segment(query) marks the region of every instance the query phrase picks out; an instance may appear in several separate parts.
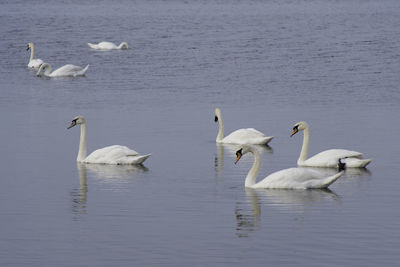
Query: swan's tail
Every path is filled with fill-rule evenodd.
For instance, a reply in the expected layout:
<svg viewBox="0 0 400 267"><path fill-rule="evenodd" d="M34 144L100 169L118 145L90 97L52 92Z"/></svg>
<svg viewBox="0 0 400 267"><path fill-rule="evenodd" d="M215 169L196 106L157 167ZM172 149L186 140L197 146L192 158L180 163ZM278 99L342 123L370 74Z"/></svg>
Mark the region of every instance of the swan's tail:
<svg viewBox="0 0 400 267"><path fill-rule="evenodd" d="M346 167L350 167L361 168L365 167L373 160L371 159L366 159L350 158L346 158L344 162L345 162L346 166Z"/></svg>
<svg viewBox="0 0 400 267"><path fill-rule="evenodd" d="M85 75L85 74L89 67L89 63L86 67L81 70L82 71L77 72L75 76L81 76Z"/></svg>
<svg viewBox="0 0 400 267"><path fill-rule="evenodd" d="M135 160L134 164L142 164L147 158L151 156L151 154L146 154L148 155L138 156L136 157Z"/></svg>
<svg viewBox="0 0 400 267"><path fill-rule="evenodd" d="M327 188L333 183L341 176L343 175L344 171L342 171L336 174L323 179L317 184L314 185L316 186L311 188Z"/></svg>
<svg viewBox="0 0 400 267"><path fill-rule="evenodd" d="M87 43L90 48L95 49L97 48L97 45L96 44L88 43Z"/></svg>
<svg viewBox="0 0 400 267"><path fill-rule="evenodd" d="M274 137L275 136L267 136L269 137L265 137L263 143L263 144L267 145Z"/></svg>

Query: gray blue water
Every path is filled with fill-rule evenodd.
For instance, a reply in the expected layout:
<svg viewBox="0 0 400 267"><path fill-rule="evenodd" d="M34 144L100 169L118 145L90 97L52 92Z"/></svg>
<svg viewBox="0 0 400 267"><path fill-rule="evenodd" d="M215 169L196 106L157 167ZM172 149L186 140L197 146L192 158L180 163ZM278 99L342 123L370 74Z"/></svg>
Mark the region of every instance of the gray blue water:
<svg viewBox="0 0 400 267"><path fill-rule="evenodd" d="M352 0L292 1L191 1L113 1L40 1L3 1L0 5L0 88L0 149L1 153L0 202L0 266L7 266L304 266L396 266L400 260L400 176L399 156L400 66L400 2L395 0L371 1ZM302 133L289 138L293 124L303 119L311 125L310 155L329 148L345 148L359 151L373 160L366 170L349 170L326 191L248 190L244 189L244 179L252 163L251 156L245 156L237 165L233 164L235 148L215 145L217 131L213 111L216 106L222 108L226 133L245 127L253 127L276 138L262 152L260 179L277 170L295 166L301 149ZM80 129L65 129L76 115L85 115L87 122L88 152L112 144L125 145L140 152L153 154L142 167L76 165ZM86 77L53 79L39 78L27 68L29 53L26 49L27 42L35 42L36 56L57 67L68 63L83 66L90 64ZM126 51L98 52L90 50L85 43L102 41L129 42L131 49Z"/></svg>

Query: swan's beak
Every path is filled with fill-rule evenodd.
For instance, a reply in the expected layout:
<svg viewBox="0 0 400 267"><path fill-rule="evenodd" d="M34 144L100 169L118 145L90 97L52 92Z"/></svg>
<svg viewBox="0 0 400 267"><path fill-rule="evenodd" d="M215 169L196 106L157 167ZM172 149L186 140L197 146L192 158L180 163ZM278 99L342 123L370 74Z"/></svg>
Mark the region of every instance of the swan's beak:
<svg viewBox="0 0 400 267"><path fill-rule="evenodd" d="M298 129L296 128L294 128L290 136L291 137L298 132Z"/></svg>
<svg viewBox="0 0 400 267"><path fill-rule="evenodd" d="M75 126L76 124L76 120L72 121L70 125L67 129L69 129Z"/></svg>
<svg viewBox="0 0 400 267"><path fill-rule="evenodd" d="M218 117L216 115L214 121L217 122L218 121Z"/></svg>
<svg viewBox="0 0 400 267"><path fill-rule="evenodd" d="M242 154L239 150L237 153L236 151L236 156L237 156L234 162L235 164L239 161L242 156Z"/></svg>

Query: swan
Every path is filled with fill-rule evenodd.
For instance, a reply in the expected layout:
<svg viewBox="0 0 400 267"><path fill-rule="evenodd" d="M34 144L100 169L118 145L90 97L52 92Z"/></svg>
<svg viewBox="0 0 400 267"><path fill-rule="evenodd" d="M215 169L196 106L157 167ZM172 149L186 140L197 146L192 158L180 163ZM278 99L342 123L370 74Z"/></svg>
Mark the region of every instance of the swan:
<svg viewBox="0 0 400 267"><path fill-rule="evenodd" d="M131 165L143 163L151 154L141 155L136 151L132 150L125 146L115 145L96 150L86 157L86 122L84 116L76 116L72 121L70 125L67 129L74 127L76 125L80 125L81 129L79 149L77 158L77 162L86 163L109 164L117 164L115 165L129 164Z"/></svg>
<svg viewBox="0 0 400 267"><path fill-rule="evenodd" d="M300 131L304 131L303 143L300 155L297 162L297 166L310 167L338 167L338 162L345 165L346 168L350 167L364 167L368 165L371 161L371 159L363 159L362 153L356 151L352 151L343 149L332 149L321 152L308 159L307 158L309 143L310 133L309 126L304 120L295 124L292 131L291 136L295 134Z"/></svg>
<svg viewBox="0 0 400 267"><path fill-rule="evenodd" d="M224 137L224 127L222 119L221 111L218 107L215 110L215 122L218 122L219 126L219 131L216 140L217 144L218 143L243 144L264 145L268 144L273 138L273 136L266 136L262 133L254 128L240 129L235 131L228 135L229 136Z"/></svg>
<svg viewBox="0 0 400 267"><path fill-rule="evenodd" d="M84 68L70 64L67 64L51 72L51 65L47 63L43 63L39 68L39 69L36 75L41 78L41 73L44 68L45 70L44 75L48 77L69 77L84 76L86 72L88 69L89 65L88 65Z"/></svg>
<svg viewBox="0 0 400 267"><path fill-rule="evenodd" d="M40 67L40 65L44 63L43 60L39 59L34 59L34 54L35 48L33 43L31 42L29 42L27 46L27 51L30 50L31 50L31 52L30 59L28 64L28 68L36 69Z"/></svg>
<svg viewBox="0 0 400 267"><path fill-rule="evenodd" d="M326 188L338 179L344 172L344 170L331 176L327 176L315 170L304 168L291 168L280 170L269 175L261 181L257 183L256 182L260 166L260 156L256 149L251 146L243 145L236 153L235 165L243 155L250 152L254 157L254 162L250 170L247 175L245 182L245 187L248 188L280 189L317 189Z"/></svg>
<svg viewBox="0 0 400 267"><path fill-rule="evenodd" d="M104 41L97 44L88 43L88 46L93 49L98 50L106 50L129 49L129 45L125 42L123 42L118 46L115 44L111 42L108 42Z"/></svg>

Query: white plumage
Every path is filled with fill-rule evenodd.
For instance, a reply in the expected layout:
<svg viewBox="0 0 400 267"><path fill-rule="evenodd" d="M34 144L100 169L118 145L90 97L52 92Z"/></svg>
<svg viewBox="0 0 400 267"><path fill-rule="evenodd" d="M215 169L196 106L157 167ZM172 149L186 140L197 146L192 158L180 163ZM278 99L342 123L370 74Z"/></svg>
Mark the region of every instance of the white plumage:
<svg viewBox="0 0 400 267"><path fill-rule="evenodd" d="M273 138L273 136L266 136L261 132L253 128L241 129L235 131L228 135L229 136L224 137L224 128L221 111L218 107L215 110L215 122L218 122L219 126L219 131L216 140L217 144L218 143L243 144L264 145L268 144Z"/></svg>
<svg viewBox="0 0 400 267"><path fill-rule="evenodd" d="M245 145L236 152L237 157L235 161L236 164L243 155L249 152L254 155L254 163L247 176L245 182L245 187L252 188L279 189L309 189L326 188L338 179L343 173L343 171L331 176L327 176L315 170L304 168L289 168L272 173L256 184L256 180L260 166L260 157L256 149L251 146Z"/></svg>
<svg viewBox="0 0 400 267"><path fill-rule="evenodd" d="M98 50L110 50L125 49L129 49L129 45L125 42L123 42L118 46L115 44L111 42L104 41L97 44L88 43L88 46L93 49Z"/></svg>
<svg viewBox="0 0 400 267"><path fill-rule="evenodd" d="M35 69L39 68L41 64L45 63L43 61L43 60L34 58L35 48L34 44L31 42L29 42L27 46L27 50L31 50L30 59L28 63L28 68Z"/></svg>
<svg viewBox="0 0 400 267"><path fill-rule="evenodd" d="M125 146L116 145L110 146L95 150L88 156L86 156L86 122L83 116L78 116L72 120L72 122L68 129L74 126L79 124L81 127L81 132L79 149L77 158L77 162L86 163L104 164L125 165L127 164L132 165L137 164L141 164L152 154L141 155L137 152Z"/></svg>
<svg viewBox="0 0 400 267"><path fill-rule="evenodd" d="M71 77L84 76L86 72L88 69L89 65L88 65L84 68L75 65L69 64L67 64L51 72L51 65L47 63L42 63L36 75L41 77L41 73L44 68L45 70L44 75L48 77Z"/></svg>

